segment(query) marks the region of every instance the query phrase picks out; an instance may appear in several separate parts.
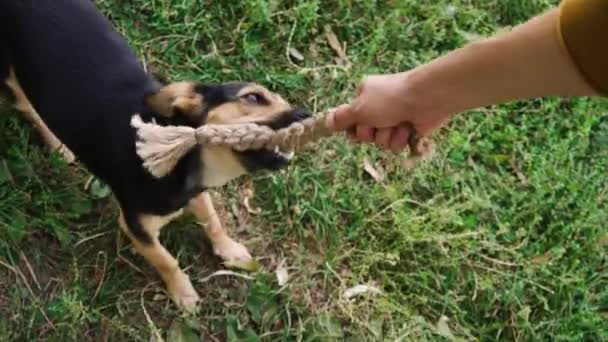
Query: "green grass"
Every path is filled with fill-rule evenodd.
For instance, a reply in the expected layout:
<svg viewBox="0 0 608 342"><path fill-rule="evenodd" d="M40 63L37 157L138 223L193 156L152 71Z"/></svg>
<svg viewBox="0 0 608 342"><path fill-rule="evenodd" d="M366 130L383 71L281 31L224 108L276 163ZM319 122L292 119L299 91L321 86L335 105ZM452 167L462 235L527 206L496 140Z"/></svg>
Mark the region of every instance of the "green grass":
<svg viewBox="0 0 608 342"><path fill-rule="evenodd" d="M164 339L251 341L424 341L429 340L608 341L608 177L608 105L601 101L545 99L486 108L457 117L438 137L439 155L411 172L401 166L402 157L382 153L370 147L349 145L341 138L330 139L301 154L286 172L240 180L215 193L224 221L265 265L252 281L226 275L199 282L221 267L199 230L188 218L163 231L163 242L188 270L203 300L198 315L183 317L165 296L159 278L118 233L114 202L84 188L89 176L83 169L69 167L40 147L36 135L19 116L7 108L0 121L0 340L71 340L146 341ZM96 3L127 37L147 65L174 80L187 79L206 81L255 80L283 94L293 102L318 111L348 100L362 75L408 69L464 44L470 35L485 35L522 21L558 2L540 0L372 1L366 0L306 1L251 0L229 3L186 0L101 0ZM346 47L351 68L335 67L335 56L324 34L328 25ZM347 302L342 296L346 289L359 284L374 285L383 291L380 295L367 294ZM254 205L263 209L261 216L247 215L241 204L243 186L255 188ZM364 158L385 172L387 178L379 184L366 174L362 166ZM289 267L290 282L278 287L273 271L283 258ZM287 53L293 47L304 56L303 62ZM243 216L239 224L233 208Z"/></svg>

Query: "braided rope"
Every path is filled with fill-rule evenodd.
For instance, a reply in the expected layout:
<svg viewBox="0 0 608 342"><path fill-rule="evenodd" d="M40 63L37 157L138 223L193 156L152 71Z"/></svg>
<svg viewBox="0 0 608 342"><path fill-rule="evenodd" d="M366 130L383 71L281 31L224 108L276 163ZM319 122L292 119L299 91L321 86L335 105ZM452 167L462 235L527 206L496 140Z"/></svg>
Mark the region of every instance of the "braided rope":
<svg viewBox="0 0 608 342"><path fill-rule="evenodd" d="M314 117L293 123L287 127L278 130L274 130L269 127L250 123L244 124L229 124L223 125L213 124L205 125L197 129L195 133L197 141L200 145L222 146L231 147L238 151L262 149L267 149L272 150L276 148L285 151L289 151L298 149L309 142L313 142L325 137L331 136L334 133L325 127L324 120L324 116Z"/></svg>
<svg viewBox="0 0 608 342"><path fill-rule="evenodd" d="M142 158L144 167L154 176L161 177L169 173L181 158L196 145L230 147L238 151L265 149L273 150L277 148L282 151L292 151L300 149L304 145L335 134L325 126L325 119L328 112L324 114L293 123L285 128L274 130L269 127L252 123L238 124L207 124L196 129L185 126L161 126L154 123L144 123L138 115L134 115L131 122L132 126L137 130L138 140L136 144L137 153ZM434 145L431 140L424 138L418 139L415 134L409 143L411 156L415 159L419 159L431 153L434 149Z"/></svg>

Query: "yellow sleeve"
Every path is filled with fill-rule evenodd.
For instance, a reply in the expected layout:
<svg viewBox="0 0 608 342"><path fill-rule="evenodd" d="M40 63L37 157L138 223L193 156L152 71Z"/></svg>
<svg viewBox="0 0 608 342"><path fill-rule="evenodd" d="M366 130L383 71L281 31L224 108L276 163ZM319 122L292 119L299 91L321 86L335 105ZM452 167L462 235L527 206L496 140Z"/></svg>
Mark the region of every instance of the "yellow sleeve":
<svg viewBox="0 0 608 342"><path fill-rule="evenodd" d="M608 95L608 0L564 0L561 5L558 27L561 42L581 73L592 87L604 95Z"/></svg>

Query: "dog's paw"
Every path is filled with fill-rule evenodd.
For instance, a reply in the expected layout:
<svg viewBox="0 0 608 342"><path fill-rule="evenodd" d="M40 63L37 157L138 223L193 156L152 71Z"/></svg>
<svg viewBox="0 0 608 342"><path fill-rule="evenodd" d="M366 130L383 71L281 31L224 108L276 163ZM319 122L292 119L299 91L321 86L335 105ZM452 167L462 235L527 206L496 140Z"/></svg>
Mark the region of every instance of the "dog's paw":
<svg viewBox="0 0 608 342"><path fill-rule="evenodd" d="M188 276L180 270L171 279L166 282L168 292L170 297L179 308L187 312L194 312L200 299L191 282Z"/></svg>
<svg viewBox="0 0 608 342"><path fill-rule="evenodd" d="M214 243L213 248L214 254L221 258L225 261L247 261L252 260L252 257L245 246L229 238L226 238L221 240Z"/></svg>

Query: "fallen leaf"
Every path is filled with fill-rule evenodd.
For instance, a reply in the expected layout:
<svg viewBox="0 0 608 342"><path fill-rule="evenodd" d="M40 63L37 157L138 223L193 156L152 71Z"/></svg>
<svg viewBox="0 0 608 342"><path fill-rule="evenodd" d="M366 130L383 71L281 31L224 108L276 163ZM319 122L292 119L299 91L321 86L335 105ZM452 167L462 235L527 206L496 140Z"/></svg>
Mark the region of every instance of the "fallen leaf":
<svg viewBox="0 0 608 342"><path fill-rule="evenodd" d="M253 215L258 215L262 212L262 208L253 208L250 203L250 201L254 196L253 184L249 184L243 188L242 191L243 199L242 203L245 208L246 208L247 212Z"/></svg>
<svg viewBox="0 0 608 342"><path fill-rule="evenodd" d="M162 301L166 299L167 297L163 294L155 294L152 299L154 301Z"/></svg>
<svg viewBox="0 0 608 342"><path fill-rule="evenodd" d="M455 337L452 332L448 324L449 319L445 316L441 316L437 323L436 330L438 334L450 340L455 340Z"/></svg>
<svg viewBox="0 0 608 342"><path fill-rule="evenodd" d="M91 182L90 187L90 192L94 197L98 199L102 199L107 197L111 194L111 190L109 186L103 183L97 179L96 179Z"/></svg>
<svg viewBox="0 0 608 342"><path fill-rule="evenodd" d="M552 257L552 253L551 251L547 251L547 252L541 255L536 256L531 258L530 261L533 264L539 265L543 265L547 264L551 261Z"/></svg>
<svg viewBox="0 0 608 342"><path fill-rule="evenodd" d="M197 342L201 340L193 328L177 320L175 320L172 324L167 334L167 342Z"/></svg>
<svg viewBox="0 0 608 342"><path fill-rule="evenodd" d="M239 341L256 342L261 340L252 328L241 328L236 316L232 315L229 315L226 320L226 341Z"/></svg>
<svg viewBox="0 0 608 342"><path fill-rule="evenodd" d="M91 184L95 179L95 177L94 176L90 176L85 183L83 187L84 191L89 191Z"/></svg>
<svg viewBox="0 0 608 342"><path fill-rule="evenodd" d="M292 47L290 48L289 49L289 54L293 57L299 61L304 61L305 58L304 57L298 50Z"/></svg>
<svg viewBox="0 0 608 342"><path fill-rule="evenodd" d="M356 285L344 291L343 296L346 299L350 299L361 295L369 292L370 293L375 294L377 295L382 294L381 290L373 286L365 285Z"/></svg>
<svg viewBox="0 0 608 342"><path fill-rule="evenodd" d="M289 277L286 265L286 260L282 260L275 270L275 273L277 280L278 285L281 286L285 285L288 281Z"/></svg>
<svg viewBox="0 0 608 342"><path fill-rule="evenodd" d="M327 25L323 28L325 28L325 32L328 43L330 46L338 56L342 60L346 61L349 59L344 51L342 46L337 37L329 25Z"/></svg>
<svg viewBox="0 0 608 342"><path fill-rule="evenodd" d="M363 167L366 172L377 182L381 182L385 178L384 177L383 173L379 171L376 167L375 168L366 156L363 161Z"/></svg>
<svg viewBox="0 0 608 342"><path fill-rule="evenodd" d="M344 336L344 332L340 321L335 318L328 313L319 313L314 317L312 322L307 330L307 335L314 337L306 339L309 341L336 341L343 340Z"/></svg>
<svg viewBox="0 0 608 342"><path fill-rule="evenodd" d="M323 153L326 157L331 158L337 157L336 156L337 154L335 150L331 149L324 151Z"/></svg>
<svg viewBox="0 0 608 342"><path fill-rule="evenodd" d="M224 265L229 268L239 269L242 270L250 272L256 272L261 268L261 264L256 260L254 259L250 259L252 260L244 261L228 261L224 262Z"/></svg>
<svg viewBox="0 0 608 342"><path fill-rule="evenodd" d="M528 325L531 312L531 308L529 305L525 305L517 314L517 315L526 325L527 323Z"/></svg>

